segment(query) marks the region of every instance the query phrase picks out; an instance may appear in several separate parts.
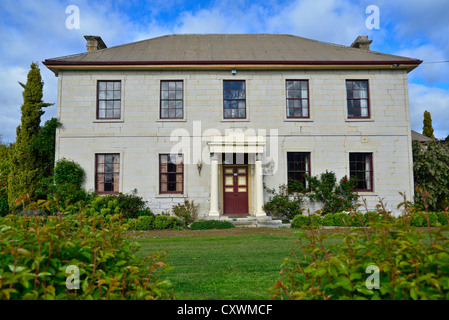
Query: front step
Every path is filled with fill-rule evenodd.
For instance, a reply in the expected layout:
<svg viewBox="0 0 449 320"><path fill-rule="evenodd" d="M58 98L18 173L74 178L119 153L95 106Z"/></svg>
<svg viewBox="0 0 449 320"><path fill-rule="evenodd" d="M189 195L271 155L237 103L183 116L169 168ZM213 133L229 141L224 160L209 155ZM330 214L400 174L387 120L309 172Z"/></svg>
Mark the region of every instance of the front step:
<svg viewBox="0 0 449 320"><path fill-rule="evenodd" d="M228 221L232 223L237 227L259 227L274 228L285 227L289 228L291 226L290 223L282 223L282 220L274 220L269 216L259 218L251 216L241 217L233 217L221 215L219 220Z"/></svg>

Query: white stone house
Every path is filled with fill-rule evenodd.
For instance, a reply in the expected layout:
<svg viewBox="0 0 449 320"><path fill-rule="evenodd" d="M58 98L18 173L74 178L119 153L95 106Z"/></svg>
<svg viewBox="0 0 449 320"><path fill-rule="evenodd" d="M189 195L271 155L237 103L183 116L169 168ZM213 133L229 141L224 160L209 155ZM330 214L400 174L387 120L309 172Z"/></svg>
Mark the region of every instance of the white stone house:
<svg viewBox="0 0 449 320"><path fill-rule="evenodd" d="M147 200L151 209L157 213L170 210L173 204L189 199L200 205L200 217L216 218L234 215L264 217L263 204L269 197L262 186L277 188L291 179L304 182L303 174L318 175L326 170L335 172L338 180L345 175L359 177L357 191L373 209L381 197L392 211L402 199L398 192L404 192L410 200L413 196L413 176L407 75L423 61L371 51L368 37L358 37L351 46L336 45L290 35L269 34L193 35L170 35L108 48L98 36L87 36L87 52L45 60L44 64L58 76L57 116L63 125L56 133L56 159L65 158L78 162L88 173L84 188L96 190L100 193L134 193Z"/></svg>

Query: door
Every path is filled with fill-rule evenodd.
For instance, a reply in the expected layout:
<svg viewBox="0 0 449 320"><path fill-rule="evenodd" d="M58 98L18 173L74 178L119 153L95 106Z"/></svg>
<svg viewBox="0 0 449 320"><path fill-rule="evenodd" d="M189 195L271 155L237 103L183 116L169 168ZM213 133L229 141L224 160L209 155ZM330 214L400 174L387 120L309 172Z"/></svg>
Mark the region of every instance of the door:
<svg viewBox="0 0 449 320"><path fill-rule="evenodd" d="M223 184L224 183L223 189L224 193L223 197L224 201L224 214L230 214L249 213L248 208L248 166L224 166Z"/></svg>

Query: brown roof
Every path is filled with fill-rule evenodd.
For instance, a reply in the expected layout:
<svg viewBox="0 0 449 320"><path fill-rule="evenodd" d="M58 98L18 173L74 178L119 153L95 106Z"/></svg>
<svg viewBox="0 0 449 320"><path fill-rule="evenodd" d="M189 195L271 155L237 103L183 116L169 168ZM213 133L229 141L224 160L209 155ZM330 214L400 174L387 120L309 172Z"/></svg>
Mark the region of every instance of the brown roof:
<svg viewBox="0 0 449 320"><path fill-rule="evenodd" d="M292 35L280 34L173 34L89 52L44 60L46 66L81 65L135 65L218 64L252 64L315 65L382 65L389 64L401 65L410 71L423 61L421 60L381 53L318 41Z"/></svg>
<svg viewBox="0 0 449 320"><path fill-rule="evenodd" d="M412 141L415 140L423 143L427 142L431 142L434 141L433 139L417 132L413 130L411 130Z"/></svg>

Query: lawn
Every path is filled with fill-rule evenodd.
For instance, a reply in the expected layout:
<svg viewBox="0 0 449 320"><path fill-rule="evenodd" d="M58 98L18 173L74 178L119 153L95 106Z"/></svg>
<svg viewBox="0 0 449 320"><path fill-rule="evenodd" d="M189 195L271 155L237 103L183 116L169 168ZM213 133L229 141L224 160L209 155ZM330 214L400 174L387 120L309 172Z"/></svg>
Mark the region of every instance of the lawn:
<svg viewBox="0 0 449 320"><path fill-rule="evenodd" d="M167 251L167 262L175 268L170 273L169 278L175 286L175 293L179 299L192 300L229 300L261 300L270 299L268 288L280 279L280 265L285 258L290 255L291 251L295 247L294 242L297 238L293 229L243 228L234 229L195 231L147 231L139 237L138 241L142 246L142 253L161 251Z"/></svg>
<svg viewBox="0 0 449 320"><path fill-rule="evenodd" d="M169 279L175 284L175 293L179 299L194 300L208 299L212 300L243 299L270 299L268 288L279 280L280 265L285 257L289 255L296 237L293 230L231 229L227 230L154 232L149 231L142 235L138 242L142 244L142 252L167 251L167 262L176 268L170 273Z"/></svg>

